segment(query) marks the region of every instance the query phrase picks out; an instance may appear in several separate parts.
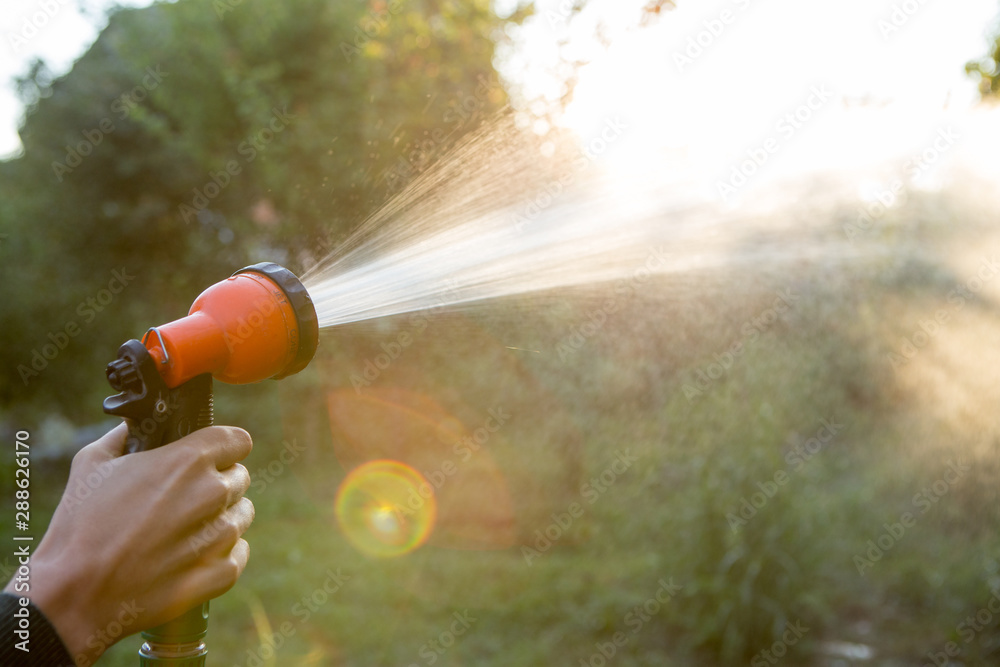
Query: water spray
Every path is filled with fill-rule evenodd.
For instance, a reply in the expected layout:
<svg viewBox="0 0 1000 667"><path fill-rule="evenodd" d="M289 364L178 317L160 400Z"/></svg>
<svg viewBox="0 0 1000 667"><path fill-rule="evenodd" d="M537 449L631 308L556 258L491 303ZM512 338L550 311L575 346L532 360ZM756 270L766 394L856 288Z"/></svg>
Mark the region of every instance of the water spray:
<svg viewBox="0 0 1000 667"><path fill-rule="evenodd" d="M104 412L124 418L128 426L127 446L130 453L152 449L170 443L213 423L212 378L231 384L253 383L270 378L280 379L301 371L312 359L318 343L318 320L311 298L297 276L275 263L260 263L239 270L230 277L207 288L194 302L187 316L148 330L141 340L129 340L120 347L117 358L105 370L111 387L120 393L104 400ZM142 633L144 641L139 652L141 666L200 666L205 665L208 601L177 618Z"/></svg>
<svg viewBox="0 0 1000 667"><path fill-rule="evenodd" d="M318 342L318 329L553 290L602 284L614 290L614 307L654 275L691 275L735 266L746 272L803 261L846 262L862 252L835 227L805 225L801 219L834 220L856 187L857 177L823 183L823 198L807 190L808 216L787 213L788 184L762 184L758 195L748 188L740 207L724 206L710 196L718 176L717 160L699 166L636 152L618 172L578 146L571 137L538 138L519 131L513 115L502 115L462 139L447 156L423 172L354 230L350 237L300 278L274 263L250 266L202 292L184 318L148 330L141 340L126 341L106 372L117 395L104 400L104 410L128 421L128 452L163 446L212 423L212 377L234 385L281 378L302 370L311 361ZM378 555L406 553L422 543L434 512L409 522L410 533L397 532L404 519L392 509L406 501L406 490L422 482L407 471L377 460L372 467L348 478L338 497L338 517L346 534L371 532L380 541L364 551ZM144 634L141 665L205 665L208 603ZM891 246L873 245L866 252L895 253Z"/></svg>

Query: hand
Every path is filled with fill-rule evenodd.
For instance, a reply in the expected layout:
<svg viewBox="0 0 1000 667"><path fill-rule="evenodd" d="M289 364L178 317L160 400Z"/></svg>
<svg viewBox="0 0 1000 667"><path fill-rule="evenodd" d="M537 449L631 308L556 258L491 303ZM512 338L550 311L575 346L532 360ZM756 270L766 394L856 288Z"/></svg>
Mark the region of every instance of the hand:
<svg viewBox="0 0 1000 667"><path fill-rule="evenodd" d="M80 667L92 664L108 647L126 635L169 621L191 608L230 589L242 573L249 555L249 545L241 537L254 518L254 505L243 495L250 486L249 472L239 462L251 452L252 442L246 431L231 427L208 427L155 450L125 455L126 428L123 424L80 451L73 460L67 487L48 529L31 558L31 601L48 617Z"/></svg>

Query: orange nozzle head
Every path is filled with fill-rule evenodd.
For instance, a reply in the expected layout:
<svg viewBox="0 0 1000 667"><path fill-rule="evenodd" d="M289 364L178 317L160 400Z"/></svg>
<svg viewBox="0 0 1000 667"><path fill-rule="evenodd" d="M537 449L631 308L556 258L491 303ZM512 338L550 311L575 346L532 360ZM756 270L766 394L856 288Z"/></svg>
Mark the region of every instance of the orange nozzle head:
<svg viewBox="0 0 1000 667"><path fill-rule="evenodd" d="M270 378L278 379L301 371L312 358L318 343L318 320L310 297L296 276L286 269L274 263L260 263L237 271L229 278L209 287L194 302L187 316L148 331L143 341L167 385L175 387L198 375L210 372L216 379L233 384L246 384Z"/></svg>

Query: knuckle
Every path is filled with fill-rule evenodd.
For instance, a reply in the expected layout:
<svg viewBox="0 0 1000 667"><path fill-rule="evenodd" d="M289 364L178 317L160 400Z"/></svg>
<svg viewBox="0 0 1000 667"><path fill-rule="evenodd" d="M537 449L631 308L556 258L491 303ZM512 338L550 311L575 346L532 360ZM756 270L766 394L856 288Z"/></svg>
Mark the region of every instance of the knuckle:
<svg viewBox="0 0 1000 667"><path fill-rule="evenodd" d="M243 498L241 502L245 503L244 507L246 512L249 517L249 522L252 522L255 518L255 507L252 501L248 498Z"/></svg>
<svg viewBox="0 0 1000 667"><path fill-rule="evenodd" d="M193 451L185 453L190 470L203 470L210 467L214 469L214 464L210 449L199 442L192 445ZM179 456L182 453L178 452Z"/></svg>
<svg viewBox="0 0 1000 667"><path fill-rule="evenodd" d="M73 457L71 463L71 470L76 470L83 467L87 467L90 461L89 447L84 447L78 451Z"/></svg>
<svg viewBox="0 0 1000 667"><path fill-rule="evenodd" d="M237 521L228 516L220 530L220 534L226 545L235 544L240 538L242 531Z"/></svg>
<svg viewBox="0 0 1000 667"><path fill-rule="evenodd" d="M226 571L227 579L233 583L239 578L244 569L249 557L249 545L246 541L241 539L234 549L230 553L226 561Z"/></svg>
<svg viewBox="0 0 1000 667"><path fill-rule="evenodd" d="M241 487L244 491L250 487L251 481L251 477L247 468L241 464L237 463L236 465L237 469L237 474Z"/></svg>
<svg viewBox="0 0 1000 667"><path fill-rule="evenodd" d="M229 498L229 485L225 477L220 474L216 474L211 484L211 498L213 505L222 505L224 508Z"/></svg>
<svg viewBox="0 0 1000 667"><path fill-rule="evenodd" d="M252 439L249 433L240 427L227 427L231 441L239 446L248 453L252 450Z"/></svg>

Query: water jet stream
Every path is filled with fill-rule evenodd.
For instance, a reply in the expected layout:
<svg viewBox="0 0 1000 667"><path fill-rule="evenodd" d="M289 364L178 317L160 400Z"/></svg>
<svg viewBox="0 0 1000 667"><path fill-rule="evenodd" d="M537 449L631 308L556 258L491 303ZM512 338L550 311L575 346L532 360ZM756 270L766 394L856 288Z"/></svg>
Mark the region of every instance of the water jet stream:
<svg viewBox="0 0 1000 667"><path fill-rule="evenodd" d="M764 176L740 194L739 206L724 203L713 192L722 170L716 165L699 169L693 160L628 151L628 143L610 146L605 157L581 151L578 139L558 132L541 138L517 129L509 113L484 124L366 220L343 245L303 274L303 281L315 303L321 328L439 307L461 307L486 300L659 273L687 273L733 266L755 271L796 260L843 262L859 255L892 252L880 234L868 234L860 240L846 236L838 219L853 219L864 202L859 202L859 183L891 178L900 171L899 157L871 142L867 165L816 170L823 156L810 155L812 171L792 182L768 182ZM857 139L857 119L846 115L831 122ZM611 157L629 168L613 170ZM878 137L878 123L871 123L872 137ZM783 172L795 171L795 164L784 164Z"/></svg>

